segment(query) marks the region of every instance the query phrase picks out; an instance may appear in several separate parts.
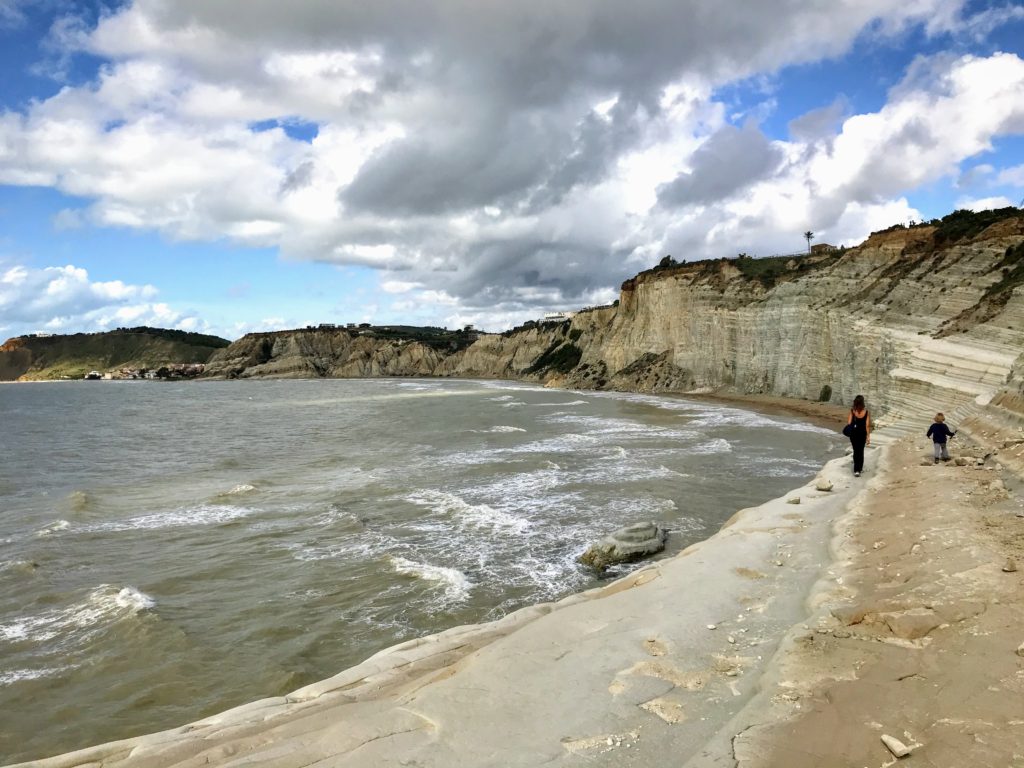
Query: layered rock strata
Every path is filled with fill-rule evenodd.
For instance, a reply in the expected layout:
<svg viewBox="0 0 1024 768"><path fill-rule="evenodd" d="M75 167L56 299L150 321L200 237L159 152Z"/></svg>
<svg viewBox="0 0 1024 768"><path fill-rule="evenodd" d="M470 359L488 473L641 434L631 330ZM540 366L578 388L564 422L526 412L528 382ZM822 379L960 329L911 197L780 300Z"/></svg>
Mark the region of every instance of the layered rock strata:
<svg viewBox="0 0 1024 768"><path fill-rule="evenodd" d="M208 375L229 377L270 376L446 376L525 379L553 386L657 392L727 390L845 403L864 393L875 415L906 430L918 430L939 410L978 429L1021 424L1024 407L1024 286L1018 285L1024 265L1024 216L1008 216L972 235L950 241L940 226L918 226L875 233L860 246L838 254L792 259L767 272L759 259L708 261L649 270L625 282L616 306L580 311L568 322L536 324L501 334L484 335L466 348L451 351L422 344L359 336L342 329L250 334L214 356L208 363Z"/></svg>

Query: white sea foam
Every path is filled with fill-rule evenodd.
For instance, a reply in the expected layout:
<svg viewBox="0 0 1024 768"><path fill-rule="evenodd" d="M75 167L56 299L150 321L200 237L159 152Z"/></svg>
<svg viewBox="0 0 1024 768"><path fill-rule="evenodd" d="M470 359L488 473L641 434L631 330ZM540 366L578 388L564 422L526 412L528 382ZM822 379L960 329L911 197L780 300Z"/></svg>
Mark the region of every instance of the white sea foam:
<svg viewBox="0 0 1024 768"><path fill-rule="evenodd" d="M405 558L392 556L390 560L395 571L401 574L413 576L437 584L444 589L444 597L447 602L461 602L467 598L472 584L466 575L457 569L416 562Z"/></svg>
<svg viewBox="0 0 1024 768"><path fill-rule="evenodd" d="M505 425L497 425L488 429L472 430L469 431L476 433L505 433L526 432L526 429L518 427Z"/></svg>
<svg viewBox="0 0 1024 768"><path fill-rule="evenodd" d="M493 508L486 504L472 505L457 495L437 490L425 490L406 497L407 501L431 509L434 513L452 516L470 527L497 530L506 530L522 533L531 526L530 521Z"/></svg>
<svg viewBox="0 0 1024 768"><path fill-rule="evenodd" d="M690 446L685 449L688 453L698 454L709 454L732 453L732 448L730 444L727 440L720 438L716 438L694 446Z"/></svg>
<svg viewBox="0 0 1024 768"><path fill-rule="evenodd" d="M127 609L133 613L151 609L155 607L156 603L153 598L137 589L129 586L121 589L114 598L114 602L118 607Z"/></svg>
<svg viewBox="0 0 1024 768"><path fill-rule="evenodd" d="M55 668L31 669L20 669L0 670L0 686L4 686L11 685L18 682L55 677L71 667L59 667Z"/></svg>
<svg viewBox="0 0 1024 768"><path fill-rule="evenodd" d="M502 395L489 398L487 398L491 401L498 402L510 401L515 399L513 395Z"/></svg>
<svg viewBox="0 0 1024 768"><path fill-rule="evenodd" d="M291 551L293 559L302 562L313 562L332 559L349 559L359 561L365 560L372 557L374 553L380 551L380 545L363 538L351 538L353 539L321 545L302 543L287 544L285 548Z"/></svg>
<svg viewBox="0 0 1024 768"><path fill-rule="evenodd" d="M244 494L255 490L255 486L251 484L238 484L225 493L224 495L235 495Z"/></svg>
<svg viewBox="0 0 1024 768"><path fill-rule="evenodd" d="M84 531L120 532L134 530L150 530L194 526L219 525L249 516L255 512L253 509L239 506L215 504L202 504L197 506L148 514L122 520L100 522L82 527Z"/></svg>
<svg viewBox="0 0 1024 768"><path fill-rule="evenodd" d="M13 643L22 641L45 642L70 633L80 635L77 639L86 640L96 631L109 624L122 619L129 618L155 607L156 603L150 596L131 586L121 588L104 584L92 590L84 601L62 608L49 609L36 614L21 616L5 624L0 624L0 640Z"/></svg>
<svg viewBox="0 0 1024 768"><path fill-rule="evenodd" d="M546 423L568 424L585 429L588 435L613 436L618 440L629 439L633 440L654 437L660 440L690 440L700 437L700 433L694 429L668 427L661 425L647 424L633 420L567 413L553 413L543 419Z"/></svg>
<svg viewBox="0 0 1024 768"><path fill-rule="evenodd" d="M48 524L36 532L36 537L42 537L49 536L60 531L67 530L71 525L69 521L61 519Z"/></svg>

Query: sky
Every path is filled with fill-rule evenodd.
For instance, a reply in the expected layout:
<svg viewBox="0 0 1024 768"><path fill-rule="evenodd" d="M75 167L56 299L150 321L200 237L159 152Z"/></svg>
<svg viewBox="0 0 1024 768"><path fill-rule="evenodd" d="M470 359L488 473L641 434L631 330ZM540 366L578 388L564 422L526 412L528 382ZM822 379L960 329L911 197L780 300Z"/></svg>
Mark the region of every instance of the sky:
<svg viewBox="0 0 1024 768"><path fill-rule="evenodd" d="M805 231L815 232L815 242L851 245L892 224L1024 203L1024 3L965 0L633 0L359 0L99 0L0 0L0 339L28 333L69 333L141 325L181 328L235 338L249 332L326 323L414 324L502 330L550 312L611 303L622 281L671 254L676 260L794 253L806 248Z"/></svg>

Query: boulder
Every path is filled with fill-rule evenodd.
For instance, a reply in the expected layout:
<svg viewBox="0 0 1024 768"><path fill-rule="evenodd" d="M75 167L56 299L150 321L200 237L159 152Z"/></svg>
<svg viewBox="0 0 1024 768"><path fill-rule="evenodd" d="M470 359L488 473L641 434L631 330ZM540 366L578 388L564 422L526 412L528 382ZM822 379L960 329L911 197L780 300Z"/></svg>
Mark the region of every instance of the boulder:
<svg viewBox="0 0 1024 768"><path fill-rule="evenodd" d="M942 619L931 610L924 608L917 608L906 611L881 614L881 617L895 636L902 639L913 640L927 636L930 632L942 624Z"/></svg>
<svg viewBox="0 0 1024 768"><path fill-rule="evenodd" d="M816 485L816 490L824 492L829 492L833 490L833 484L830 480L824 479L819 479Z"/></svg>
<svg viewBox="0 0 1024 768"><path fill-rule="evenodd" d="M641 522L620 529L603 538L589 547L584 554L580 556L579 561L596 569L602 571L611 565L633 561L664 550L668 532L659 524L654 522Z"/></svg>

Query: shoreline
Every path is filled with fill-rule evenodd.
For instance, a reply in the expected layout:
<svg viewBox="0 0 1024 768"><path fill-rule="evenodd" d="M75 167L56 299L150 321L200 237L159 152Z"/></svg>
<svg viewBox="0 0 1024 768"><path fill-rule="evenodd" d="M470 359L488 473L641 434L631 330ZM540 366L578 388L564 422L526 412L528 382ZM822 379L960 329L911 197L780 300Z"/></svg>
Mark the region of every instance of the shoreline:
<svg viewBox="0 0 1024 768"><path fill-rule="evenodd" d="M384 649L354 667L289 694L253 702L188 725L22 764L51 768L84 764L172 766L203 757L227 766L226 754L251 749L303 753L309 718L341 719L359 733L367 716L372 720L372 739L354 744L352 734L318 735L323 751L306 754L295 766L331 756L338 765L387 765L400 756L423 761L421 765L533 765L542 757L536 750L538 723L522 723L522 740L508 739L507 725L552 697L551 676L559 677L568 689L579 685L580 678L591 679L589 703L576 726L558 725L558 712L581 708L576 695L552 708L544 719L553 728L543 758L621 763L624 755L656 762L663 759L661 741L670 737L674 751L706 742L751 698L785 628L806 616L802 598L827 564L828 527L851 489L829 494L814 491L815 481L761 505L738 511L717 533L669 558L659 559L616 581L549 603L526 607L495 622L455 628ZM486 699L469 705L447 689L468 676L476 688L492 686L492 700L516 690L513 698L486 715ZM565 626L604 625L613 602L615 622L634 642L610 648L602 630L574 635ZM529 658L540 672L532 687L523 685L523 672L510 667L510 659ZM820 473L840 478L846 457L827 462ZM573 656L582 641L591 653L548 670L544 665ZM636 620L637 603L658 606L646 622ZM485 747L489 756L500 742L503 756L496 762L473 750ZM678 598L686 602L665 616L656 615ZM737 607L723 605L724 580ZM462 746L446 745L437 733L449 733ZM636 723L634 728L618 728L625 713ZM804 507L786 504L796 493L803 495ZM703 597L684 596L689 589L704 590ZM549 658L552 644L562 649L557 659ZM722 575L722 559L736 566ZM414 747L396 747L403 741L418 741ZM647 737L653 727L667 732ZM776 413L801 413L781 407ZM373 741L375 757L365 752ZM684 645L673 638L688 636Z"/></svg>
<svg viewBox="0 0 1024 768"><path fill-rule="evenodd" d="M557 765L642 766L668 764L754 768L891 765L895 760L879 739L882 732L902 740L934 765L1011 764L1024 727L1024 661L1014 653L1024 612L1019 573L1002 573L999 560L1009 550L1024 564L1024 506L1005 489L995 465L923 466L929 445L919 437L885 441L868 453L865 477L854 482L847 455L827 462L817 476L833 481L832 492L815 491L816 480L766 503L739 511L714 535L606 585L552 603L529 606L492 623L458 627L382 650L360 664L285 696L256 701L178 728L19 765L43 768L234 765L251 760L298 768L328 758L334 766L416 765L423 768ZM932 685L955 689L944 717L932 716ZM734 405L764 402L763 396L697 396ZM988 643L955 656L957 664L942 663L958 642ZM993 643L999 649L997 683L988 672ZM960 707L960 700L987 696L986 708ZM780 413L802 413L803 404L774 403ZM956 443L954 453L988 451ZM980 727L988 742L972 740ZM976 586L961 596L966 578ZM918 494L934 485L924 504Z"/></svg>

